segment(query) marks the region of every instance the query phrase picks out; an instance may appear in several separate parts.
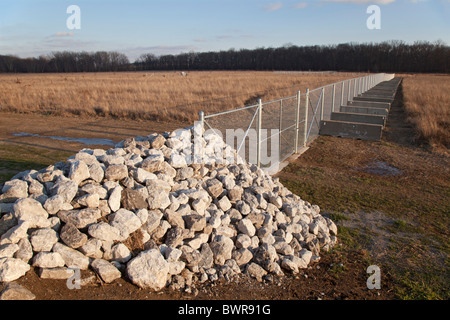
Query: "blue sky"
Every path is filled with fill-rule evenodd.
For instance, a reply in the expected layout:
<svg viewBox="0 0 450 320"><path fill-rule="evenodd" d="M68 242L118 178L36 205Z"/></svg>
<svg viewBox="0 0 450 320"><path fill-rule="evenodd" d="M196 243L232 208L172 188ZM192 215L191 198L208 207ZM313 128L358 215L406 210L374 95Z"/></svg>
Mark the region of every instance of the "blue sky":
<svg viewBox="0 0 450 320"><path fill-rule="evenodd" d="M303 45L323 45L353 42L364 43L391 40L402 40L409 43L419 40L433 41L440 40L450 45L450 0L220 0L199 0L195 1L179 0L130 0L126 1L110 0L0 0L0 54L12 54L22 57L35 57L55 51L87 51L112 50L124 53L133 61L142 53L171 54L192 51L196 52L261 47L278 47L286 44ZM379 5L381 12L381 30L369 30L365 24L370 15L366 12L368 5ZM71 16L66 11L70 5L77 5L81 10L81 30L69 30L65 21Z"/></svg>

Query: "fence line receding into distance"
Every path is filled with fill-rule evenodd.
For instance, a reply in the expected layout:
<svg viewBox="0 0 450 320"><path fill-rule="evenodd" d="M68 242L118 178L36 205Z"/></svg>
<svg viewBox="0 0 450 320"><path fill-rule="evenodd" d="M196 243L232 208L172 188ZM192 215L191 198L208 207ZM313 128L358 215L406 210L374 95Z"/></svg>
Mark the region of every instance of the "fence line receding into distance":
<svg viewBox="0 0 450 320"><path fill-rule="evenodd" d="M331 113L339 110L340 106L346 106L357 96L367 91L380 83L394 78L393 74L381 73L345 80L304 92L297 91L295 95L266 102L259 99L257 104L213 114L199 113L200 123L205 130L212 130L222 136L226 143L232 146L243 159L266 170L276 172L279 164L292 155L307 147L319 134L320 120L330 120Z"/></svg>

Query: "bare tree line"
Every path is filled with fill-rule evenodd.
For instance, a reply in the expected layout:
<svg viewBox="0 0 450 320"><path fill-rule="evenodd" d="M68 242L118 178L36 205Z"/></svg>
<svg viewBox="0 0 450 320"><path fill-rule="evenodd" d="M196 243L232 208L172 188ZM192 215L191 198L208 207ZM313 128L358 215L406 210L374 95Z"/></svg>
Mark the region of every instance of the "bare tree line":
<svg viewBox="0 0 450 320"><path fill-rule="evenodd" d="M117 71L172 70L274 70L297 71L324 71L373 72L406 72L429 73L450 73L450 47L440 41L433 42L420 41L410 44L400 41L390 41L378 43L349 43L334 45L298 46L291 45L275 48L267 48L247 49L207 52L193 52L170 55L157 56L150 53L141 55L135 62L131 63L126 55L118 52L55 52L50 55L23 59L12 56L0 56L0 72L26 72L30 73L49 72L94 72Z"/></svg>
<svg viewBox="0 0 450 320"><path fill-rule="evenodd" d="M119 71L128 71L132 65L126 55L122 53L101 51L92 53L86 52L76 52L65 51L61 52L54 52L49 55L44 55L37 58L20 58L13 56L0 56L0 72L15 73L45 73L54 72L58 73L73 72L96 72Z"/></svg>

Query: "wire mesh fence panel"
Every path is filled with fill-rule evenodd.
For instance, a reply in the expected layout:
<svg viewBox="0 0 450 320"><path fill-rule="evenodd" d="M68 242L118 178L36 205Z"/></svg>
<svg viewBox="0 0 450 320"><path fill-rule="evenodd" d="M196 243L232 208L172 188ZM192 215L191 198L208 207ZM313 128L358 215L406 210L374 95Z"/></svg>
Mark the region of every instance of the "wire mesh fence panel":
<svg viewBox="0 0 450 320"><path fill-rule="evenodd" d="M350 83L347 79L346 81L342 81L340 85L342 89L341 88L340 104L338 108L334 110L336 110L338 112L340 112L340 106L347 106L348 104L348 99L349 85Z"/></svg>
<svg viewBox="0 0 450 320"><path fill-rule="evenodd" d="M329 120L331 117L332 110L333 96L333 86L327 86L322 88L322 101L323 99L322 107L321 116L320 120Z"/></svg>
<svg viewBox="0 0 450 320"><path fill-rule="evenodd" d="M339 112L341 103L342 87L342 83L336 83L333 90L334 96L332 103L332 112Z"/></svg>
<svg viewBox="0 0 450 320"><path fill-rule="evenodd" d="M297 95L283 100L282 118L280 130L280 161L283 161L294 153L296 149L296 143L298 143L297 132L297 112L298 104Z"/></svg>
<svg viewBox="0 0 450 320"><path fill-rule="evenodd" d="M297 96L293 96L262 104L261 139L261 167L268 168L279 163L294 153L295 149L296 135L296 125Z"/></svg>
<svg viewBox="0 0 450 320"><path fill-rule="evenodd" d="M320 123L321 101L322 94L322 90L318 89L309 92L308 107L309 108L308 112L307 141L307 145L311 142L319 135Z"/></svg>
<svg viewBox="0 0 450 320"><path fill-rule="evenodd" d="M205 134L210 130L219 134L226 143L236 150L240 157L250 163L256 163L257 136L256 138L257 126L258 106L249 106L249 107L238 109L238 110L220 114L206 116L204 122Z"/></svg>
<svg viewBox="0 0 450 320"><path fill-rule="evenodd" d="M353 101L354 94L355 90L355 83L354 79L350 79L352 80L349 80L348 93L347 97L348 103L346 104L348 104L352 101Z"/></svg>
<svg viewBox="0 0 450 320"><path fill-rule="evenodd" d="M319 135L321 120L330 120L333 112L340 112L341 106L348 106L354 98L382 82L393 79L395 75L377 74L364 77L346 80L299 94L264 103L260 101L255 105L234 110L204 116L204 129L219 133L226 143L235 149L241 158L250 163L257 164L263 168L269 168L283 161L302 147L309 145Z"/></svg>
<svg viewBox="0 0 450 320"><path fill-rule="evenodd" d="M308 122L307 118L308 120L309 107L307 107L307 103L309 106L309 101L308 101L306 93L304 93L299 96L300 101L299 112L298 121L299 119L298 127L299 129L297 145L297 151L304 147L306 147L307 142Z"/></svg>

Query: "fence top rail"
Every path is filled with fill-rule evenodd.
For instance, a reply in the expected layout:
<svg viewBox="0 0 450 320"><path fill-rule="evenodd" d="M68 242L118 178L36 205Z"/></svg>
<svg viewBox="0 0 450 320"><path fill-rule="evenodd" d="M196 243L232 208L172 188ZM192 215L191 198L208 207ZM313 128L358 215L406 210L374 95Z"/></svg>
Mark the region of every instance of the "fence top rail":
<svg viewBox="0 0 450 320"><path fill-rule="evenodd" d="M254 108L259 106L259 104L255 104L257 105L252 105L239 108L226 111L212 114L206 115L205 114L204 119L212 118L213 117L227 114L231 113L248 109Z"/></svg>
<svg viewBox="0 0 450 320"><path fill-rule="evenodd" d="M348 79L340 81L330 84L313 89L310 90L310 92L313 92L321 90L328 87L348 81L352 81L365 78L367 77L376 76L385 76L388 74L382 73L378 73L376 74L371 74L364 76L353 78Z"/></svg>
<svg viewBox="0 0 450 320"><path fill-rule="evenodd" d="M347 81L349 82L368 77L382 77L380 76L387 77L388 75L393 76L395 76L395 74L378 73L376 74L370 74L363 76L344 80L340 81L320 87L310 90L309 91L310 93L315 92L334 85ZM227 114L235 112L249 109L257 107L259 107L259 103L254 105L246 106L240 108L234 109L229 110L217 113L206 115L205 113L204 118L205 120L213 117ZM285 97L271 101L261 103L264 105L277 102L284 100L295 98L298 97L295 95L293 96ZM306 93L302 93L299 95L303 96L307 94Z"/></svg>
<svg viewBox="0 0 450 320"><path fill-rule="evenodd" d="M293 99L293 98L297 98L297 95L292 96L286 97L285 97L278 99L270 101L264 102L263 101L262 105L269 104L277 102L284 100Z"/></svg>

